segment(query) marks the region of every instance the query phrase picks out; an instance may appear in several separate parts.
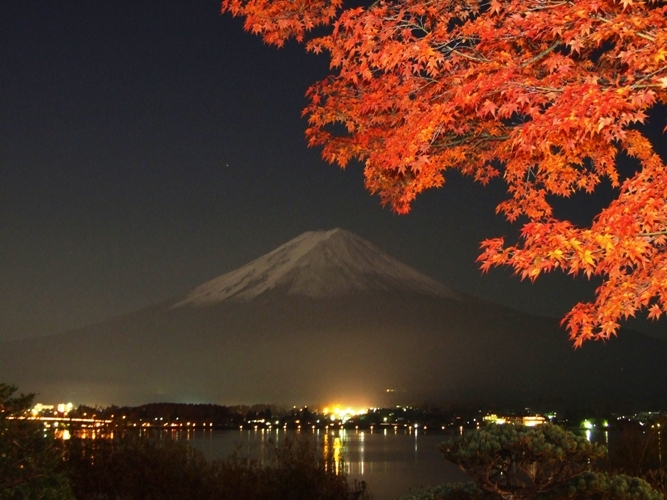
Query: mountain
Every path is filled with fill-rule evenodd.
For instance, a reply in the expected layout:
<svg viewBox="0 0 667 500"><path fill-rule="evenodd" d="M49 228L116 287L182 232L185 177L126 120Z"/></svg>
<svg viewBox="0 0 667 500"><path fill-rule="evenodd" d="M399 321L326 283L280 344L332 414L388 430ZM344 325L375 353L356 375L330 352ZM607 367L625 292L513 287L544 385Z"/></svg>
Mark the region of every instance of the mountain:
<svg viewBox="0 0 667 500"><path fill-rule="evenodd" d="M347 231L335 229L330 231L307 232L261 257L238 269L197 287L183 300L177 303L175 307L191 304L204 306L229 300L250 301L270 290L280 289L287 294L322 299L340 297L350 293L393 292L415 293L444 298L456 298L457 294L443 285L389 256L368 242Z"/></svg>
<svg viewBox="0 0 667 500"><path fill-rule="evenodd" d="M52 336L0 344L0 380L17 383L22 391L39 391L41 401L69 400L94 404L137 404L161 401L187 402L308 404L337 402L372 405L428 400L452 403L518 401L530 404L542 401L619 405L664 403L667 396L667 343L627 330L605 344L593 342L575 351L556 320L527 315L458 293L390 257L366 241L344 230L308 232L241 268L214 279L173 300L85 328Z"/></svg>

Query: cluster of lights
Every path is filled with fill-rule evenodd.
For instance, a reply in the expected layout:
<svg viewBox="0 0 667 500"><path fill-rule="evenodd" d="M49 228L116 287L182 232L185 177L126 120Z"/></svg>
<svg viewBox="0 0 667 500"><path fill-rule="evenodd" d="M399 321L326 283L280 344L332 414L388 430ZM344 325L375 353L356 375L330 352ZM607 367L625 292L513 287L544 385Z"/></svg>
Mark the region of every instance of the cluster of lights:
<svg viewBox="0 0 667 500"><path fill-rule="evenodd" d="M587 419L582 422L581 427L587 430L591 430L595 428L596 424L592 421ZM603 420L601 423L601 427L605 428L609 428L609 424L607 420Z"/></svg>
<svg viewBox="0 0 667 500"><path fill-rule="evenodd" d="M157 423L145 422L140 422L138 426L137 422L132 424L133 427L157 428L161 427L166 428L197 428L198 426L204 429L213 427L213 423L202 423L198 424L195 422L180 423L172 422ZM160 420L164 420L161 417Z"/></svg>
<svg viewBox="0 0 667 500"><path fill-rule="evenodd" d="M68 403L60 403L56 405L45 405L38 402L31 410L32 416L37 416L44 412L48 412L49 411L53 412L54 410L62 414L66 414L72 411L74 406L72 402Z"/></svg>
<svg viewBox="0 0 667 500"><path fill-rule="evenodd" d="M532 427L543 424L548 420L544 417L539 415L532 416L514 417L509 417L499 416L495 414L490 414L483 417L483 420L488 423L492 423L498 425L502 425L508 423L518 423L527 427ZM477 423L477 428L479 428L479 423Z"/></svg>
<svg viewBox="0 0 667 500"><path fill-rule="evenodd" d="M321 411L324 415L329 417L332 421L339 420L344 422L357 415L362 415L368 412L368 408L353 409L350 407L344 408L340 405L333 405L330 407L326 407Z"/></svg>

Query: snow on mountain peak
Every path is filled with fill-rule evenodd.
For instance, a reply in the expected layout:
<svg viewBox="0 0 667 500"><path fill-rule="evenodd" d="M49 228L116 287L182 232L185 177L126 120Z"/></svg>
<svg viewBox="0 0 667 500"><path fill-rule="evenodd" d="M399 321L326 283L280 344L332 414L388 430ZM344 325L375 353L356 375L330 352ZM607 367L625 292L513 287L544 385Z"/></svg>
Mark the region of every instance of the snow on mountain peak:
<svg viewBox="0 0 667 500"><path fill-rule="evenodd" d="M306 232L267 254L234 271L228 273L199 286L174 306L214 304L229 299L241 301L249 301L269 290L281 287L289 294L318 298L339 296L352 291L398 291L418 293L446 298L457 298L457 294L436 281L391 257L356 235L341 229Z"/></svg>

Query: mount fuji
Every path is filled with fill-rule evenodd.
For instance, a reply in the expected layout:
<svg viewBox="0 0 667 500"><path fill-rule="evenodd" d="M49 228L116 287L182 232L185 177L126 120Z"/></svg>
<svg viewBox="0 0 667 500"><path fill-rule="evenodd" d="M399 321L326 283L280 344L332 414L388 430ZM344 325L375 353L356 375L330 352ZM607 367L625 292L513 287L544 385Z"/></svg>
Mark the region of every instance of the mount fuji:
<svg viewBox="0 0 667 500"><path fill-rule="evenodd" d="M174 307L190 304L203 306L228 300L251 301L269 290L280 289L288 295L325 299L344 296L349 293L396 292L415 293L447 299L456 298L457 294L441 284L382 252L368 242L345 230L335 229L330 231L307 232L265 255L234 271L199 286Z"/></svg>
<svg viewBox="0 0 667 500"><path fill-rule="evenodd" d="M38 392L42 401L71 401L90 404L139 404L158 401L190 402L306 404L339 402L374 406L427 400L450 403L515 401L530 404L541 401L619 405L664 401L667 396L667 342L626 331L605 344L592 343L574 351L556 320L524 314L459 293L403 264L362 239L345 230L307 232L243 267L201 285L182 296L108 321L61 334L0 344L0 380L18 384L22 391Z"/></svg>

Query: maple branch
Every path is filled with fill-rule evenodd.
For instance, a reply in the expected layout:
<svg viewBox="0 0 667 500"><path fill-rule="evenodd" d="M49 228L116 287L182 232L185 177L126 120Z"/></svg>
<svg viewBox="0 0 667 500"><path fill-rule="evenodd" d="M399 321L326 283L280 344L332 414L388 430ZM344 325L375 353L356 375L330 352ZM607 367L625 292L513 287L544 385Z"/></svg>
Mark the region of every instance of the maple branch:
<svg viewBox="0 0 667 500"><path fill-rule="evenodd" d="M565 1L561 1L559 2L558 2L543 6L538 6L528 9L529 12L534 12L546 10L559 7L565 5L569 4L570 2Z"/></svg>
<svg viewBox="0 0 667 500"><path fill-rule="evenodd" d="M650 85L638 85L642 82L666 70L667 70L667 66L660 68L653 72L646 75L639 79L636 83L630 87L634 89L638 88L657 87L661 87L663 86L658 84Z"/></svg>
<svg viewBox="0 0 667 500"><path fill-rule="evenodd" d="M463 53L456 49L451 49L451 52L459 55L467 59L472 60L478 62L490 62L490 60L486 58L480 58Z"/></svg>
<svg viewBox="0 0 667 500"><path fill-rule="evenodd" d="M433 135L433 137L431 141L430 142L431 145L433 145L440 133L444 125L443 123L440 123L437 129Z"/></svg>
<svg viewBox="0 0 667 500"><path fill-rule="evenodd" d="M651 237L656 236L667 235L667 230L663 230L663 231L652 232L648 233L639 233L638 236L644 237L642 236Z"/></svg>
<svg viewBox="0 0 667 500"><path fill-rule="evenodd" d="M554 50L560 45L560 41L555 41L552 45L543 51L539 53L532 58L521 65L521 68L524 68L539 60L543 58Z"/></svg>
<svg viewBox="0 0 667 500"><path fill-rule="evenodd" d="M499 136L494 136L486 134L482 134L478 137L491 141L500 141L509 140L510 136L509 135Z"/></svg>
<svg viewBox="0 0 667 500"><path fill-rule="evenodd" d="M646 84L644 85L634 85L631 87L633 90L638 89L655 88L662 89L666 88L661 84Z"/></svg>
<svg viewBox="0 0 667 500"><path fill-rule="evenodd" d="M473 49L476 40L466 37L467 38L462 38L451 40L433 47L446 55L453 53L457 54L465 58L478 62L482 62L486 63L491 61L490 59L483 57L476 57L459 51L459 47ZM449 44L455 44L455 47L450 47Z"/></svg>
<svg viewBox="0 0 667 500"><path fill-rule="evenodd" d="M637 31L638 32L634 32L634 34L649 41L654 42L656 41L656 38L650 35ZM611 20L605 18L600 16L593 16L593 19L595 19L607 24L613 24Z"/></svg>
<svg viewBox="0 0 667 500"><path fill-rule="evenodd" d="M426 34L430 33L429 32L421 20L418 22L414 20L410 19L406 19L397 24L393 32L398 32L402 29L406 29L407 28L421 31ZM388 19L395 20L395 16Z"/></svg>
<svg viewBox="0 0 667 500"><path fill-rule="evenodd" d="M562 88L545 87L535 86L526 86L522 85L521 87L522 87L528 90L536 90L542 92L559 92L557 93L564 92Z"/></svg>
<svg viewBox="0 0 667 500"><path fill-rule="evenodd" d="M431 143L434 147L442 149L443 148L447 148L457 146L465 143L474 137L475 136L471 135L466 136L453 136L458 138L458 140L451 140L449 141L443 140L437 143Z"/></svg>
<svg viewBox="0 0 667 500"><path fill-rule="evenodd" d="M473 140L500 141L508 140L511 136L495 136L487 134L481 134L477 135L473 134L462 136L450 136L451 140L447 141L446 138L441 142L435 143L432 140L431 144L435 147L440 148L445 148L457 146Z"/></svg>

